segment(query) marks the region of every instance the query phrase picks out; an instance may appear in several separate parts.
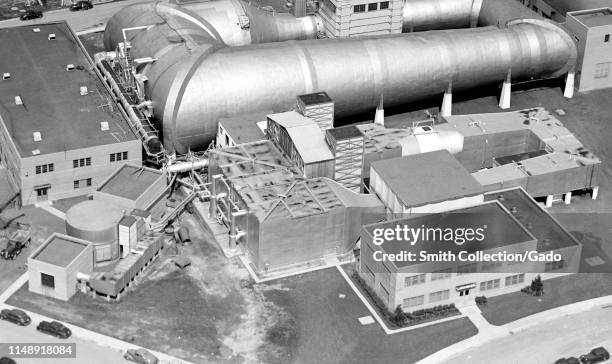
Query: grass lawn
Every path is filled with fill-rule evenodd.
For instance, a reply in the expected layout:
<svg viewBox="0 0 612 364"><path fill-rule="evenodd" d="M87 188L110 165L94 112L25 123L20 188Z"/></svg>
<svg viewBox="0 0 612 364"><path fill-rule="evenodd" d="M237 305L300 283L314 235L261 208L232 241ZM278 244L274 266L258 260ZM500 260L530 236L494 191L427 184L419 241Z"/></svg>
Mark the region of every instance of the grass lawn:
<svg viewBox="0 0 612 364"><path fill-rule="evenodd" d="M576 274L552 279L544 281L545 295L539 297L531 296L521 292L517 292L488 298L488 307L481 307L483 316L493 325L503 325L521 318L557 307L589 299L612 294L612 274L598 273L591 273L587 274Z"/></svg>
<svg viewBox="0 0 612 364"><path fill-rule="evenodd" d="M368 310L335 268L321 270L268 283L272 287L279 287L265 291L266 298L284 309L291 319L287 324L269 332L276 333L271 339L288 343L292 349L283 363L413 363L448 346L477 334L478 330L468 319L464 318L398 334L386 335L377 323L363 326L358 322L359 317L370 315Z"/></svg>

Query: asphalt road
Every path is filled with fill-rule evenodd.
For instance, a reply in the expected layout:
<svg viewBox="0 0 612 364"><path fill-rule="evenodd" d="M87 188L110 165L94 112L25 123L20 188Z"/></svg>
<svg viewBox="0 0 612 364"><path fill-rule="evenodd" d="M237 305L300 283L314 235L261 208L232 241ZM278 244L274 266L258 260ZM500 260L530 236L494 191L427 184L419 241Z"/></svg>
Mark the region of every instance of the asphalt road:
<svg viewBox="0 0 612 364"><path fill-rule="evenodd" d="M105 347L90 341L86 341L74 338L70 338L66 340L58 339L36 331L36 327L37 323L33 322L28 327L21 327L5 321L0 321L0 343L76 343L76 358L72 359L30 359L14 358L20 364L88 364L129 363L124 360L121 352L115 349ZM0 352L0 357L7 354Z"/></svg>
<svg viewBox="0 0 612 364"><path fill-rule="evenodd" d="M122 8L133 3L143 2L143 0L123 0L109 3L94 5L94 8L86 11L71 12L67 9L64 9L46 12L42 18L26 21L22 21L18 19L13 19L0 21L0 28L7 27L11 27L29 24L43 23L57 21L66 20L71 27L76 32L80 32L97 29L102 30L108 19Z"/></svg>
<svg viewBox="0 0 612 364"><path fill-rule="evenodd" d="M558 358L573 356L577 358L598 346L603 346L611 352L612 346L612 321L612 307L597 308L581 313L558 318L518 332L513 335L508 336L467 351L448 360L444 364L459 363L482 364L553 364ZM612 363L611 360L605 363Z"/></svg>

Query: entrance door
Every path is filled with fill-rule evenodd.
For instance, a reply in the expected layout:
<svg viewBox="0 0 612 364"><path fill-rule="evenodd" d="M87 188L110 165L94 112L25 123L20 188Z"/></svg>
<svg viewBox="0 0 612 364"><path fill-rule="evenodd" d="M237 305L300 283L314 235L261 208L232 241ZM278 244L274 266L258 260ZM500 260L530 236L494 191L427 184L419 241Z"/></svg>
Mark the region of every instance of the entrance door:
<svg viewBox="0 0 612 364"><path fill-rule="evenodd" d="M37 201L46 201L48 198L48 191L50 188L50 186L45 186L41 187L35 187L36 197L37 195Z"/></svg>
<svg viewBox="0 0 612 364"><path fill-rule="evenodd" d="M468 296L470 292L470 289L462 289L464 290L460 290L459 295L462 296Z"/></svg>

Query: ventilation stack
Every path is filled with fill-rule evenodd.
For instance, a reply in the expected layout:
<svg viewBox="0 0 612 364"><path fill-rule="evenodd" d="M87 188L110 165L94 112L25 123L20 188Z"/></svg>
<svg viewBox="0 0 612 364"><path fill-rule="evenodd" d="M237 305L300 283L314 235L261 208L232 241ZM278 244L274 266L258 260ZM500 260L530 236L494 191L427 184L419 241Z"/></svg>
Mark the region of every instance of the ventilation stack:
<svg viewBox="0 0 612 364"><path fill-rule="evenodd" d="M334 175L334 180L350 190L359 193L361 190L361 179L363 166L364 146L364 137L360 130L354 125L350 125L342 127L329 129L326 132L326 141L330 148L335 158Z"/></svg>
<svg viewBox="0 0 612 364"><path fill-rule="evenodd" d="M299 112L304 116L314 120L323 131L333 128L334 118L334 103L330 97L328 96L326 92L320 92L316 93L306 94L297 96L297 104Z"/></svg>

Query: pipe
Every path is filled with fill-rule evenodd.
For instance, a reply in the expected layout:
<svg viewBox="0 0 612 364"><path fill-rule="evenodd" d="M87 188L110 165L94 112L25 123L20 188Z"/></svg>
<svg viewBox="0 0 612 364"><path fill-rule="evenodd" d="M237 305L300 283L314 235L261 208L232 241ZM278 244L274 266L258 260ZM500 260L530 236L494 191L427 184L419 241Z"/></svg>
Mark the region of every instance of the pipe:
<svg viewBox="0 0 612 364"><path fill-rule="evenodd" d="M180 173L184 172L197 170L205 168L208 166L208 159L200 159L192 161L182 162L172 164L167 166L167 171L170 173Z"/></svg>
<svg viewBox="0 0 612 364"><path fill-rule="evenodd" d="M147 95L153 102L154 115L163 123L164 144L167 149L184 152L189 148L206 146L216 136L218 119L265 109L279 111L288 110L293 106L296 95L326 90L335 103L335 115L340 118L374 109L383 93L386 106L395 106L442 94L451 81L455 90L464 90L503 81L510 69L514 80L528 80L534 78L559 77L574 68L577 50L571 38L557 26L541 19L528 9L505 4L511 0L426 0L436 4L465 5L463 20L455 22L452 18L459 16L452 11L426 16L418 24L438 24L442 27L461 26L474 23L477 9L479 24L495 22L495 26L357 38L295 41L248 45L251 41L264 42L289 39L302 39L304 34L313 36L311 28L305 29L303 20L296 19L279 21L275 16L259 19L260 13L246 7L252 32L231 37L231 22L221 23L217 16L197 10L208 5L196 2L197 8L163 3L147 4L156 8L157 18L140 8L126 7L109 21L105 35L106 49L112 49L121 40L117 34L122 27L143 25L156 19L161 22L145 31L130 33L133 57L156 57L158 61L144 66L142 71L148 78L146 85ZM225 0L205 4L235 4L239 0ZM202 26L204 15L211 16L206 26ZM211 28L216 29L219 36L212 36ZM243 39L229 44L226 39ZM171 29L167 27L170 22L176 25ZM416 4L425 0L409 1ZM495 15L498 10L507 13Z"/></svg>

